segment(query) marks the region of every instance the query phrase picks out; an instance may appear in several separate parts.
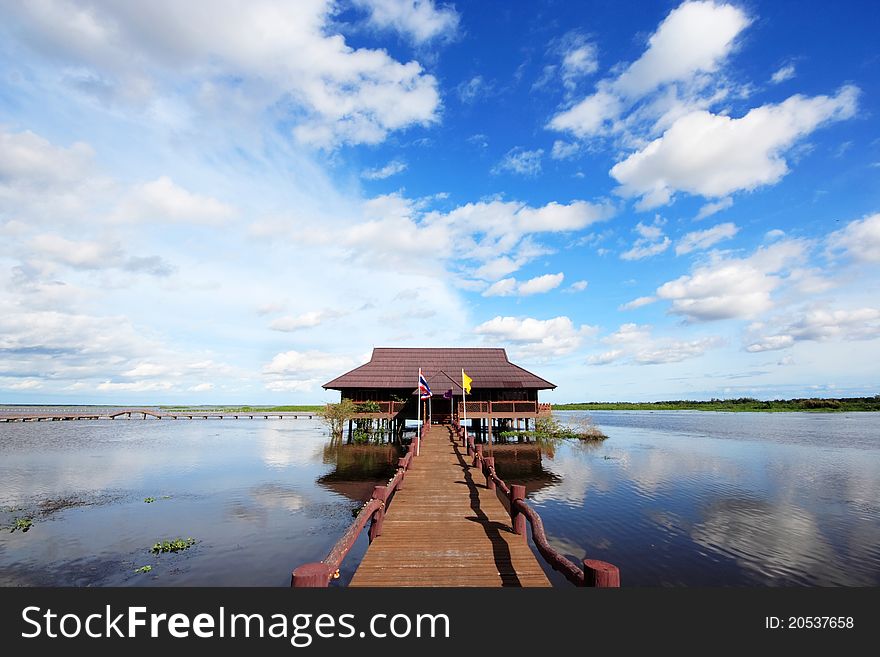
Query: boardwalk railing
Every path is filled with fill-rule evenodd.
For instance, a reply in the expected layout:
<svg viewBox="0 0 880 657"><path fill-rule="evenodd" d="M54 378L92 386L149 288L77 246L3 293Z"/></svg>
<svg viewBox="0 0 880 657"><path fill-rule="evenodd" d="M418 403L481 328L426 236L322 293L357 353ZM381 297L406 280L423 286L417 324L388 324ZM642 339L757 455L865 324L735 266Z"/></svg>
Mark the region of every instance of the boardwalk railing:
<svg viewBox="0 0 880 657"><path fill-rule="evenodd" d="M302 565L293 570L291 578L291 587L328 587L331 580L339 577L339 569L344 559L365 527L370 521L369 538L370 543L381 534L385 514L395 492L403 488L406 475L418 450L419 437L415 436L408 448L406 455L398 460L398 467L394 475L385 486L375 486L370 499L365 502L354 521L322 561Z"/></svg>
<svg viewBox="0 0 880 657"><path fill-rule="evenodd" d="M507 485L495 472L494 457L483 455L483 445L475 445L474 440L462 427L455 425L453 429L457 437L467 449L468 456L473 458L472 466L479 466L486 479L486 488L491 491L501 491L508 500L512 526L515 533L523 536L527 541L526 520L532 527L532 538L538 551L548 564L576 586L585 587L615 588L620 586L619 569L615 566L601 560L583 559L580 567L553 548L548 542L542 521L538 513L525 502L525 485Z"/></svg>
<svg viewBox="0 0 880 657"><path fill-rule="evenodd" d="M551 404L540 404L534 401L469 401L464 403L458 401L458 414L462 415L465 403L468 416L487 415L514 416L518 414L539 415L551 413Z"/></svg>

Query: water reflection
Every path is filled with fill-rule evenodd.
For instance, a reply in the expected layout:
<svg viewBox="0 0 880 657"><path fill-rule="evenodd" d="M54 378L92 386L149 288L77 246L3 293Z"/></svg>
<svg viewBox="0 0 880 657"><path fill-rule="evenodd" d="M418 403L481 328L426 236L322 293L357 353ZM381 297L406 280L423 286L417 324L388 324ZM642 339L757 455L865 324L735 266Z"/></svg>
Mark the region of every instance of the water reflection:
<svg viewBox="0 0 880 657"><path fill-rule="evenodd" d="M659 414L631 413L592 414L611 439L588 451L574 443L566 443L542 463L558 480L531 496L557 549L578 558L587 555L617 563L629 585L875 585L880 583L880 516L876 500L880 481L880 417L876 413L840 419L839 428L826 417L792 414Z"/></svg>

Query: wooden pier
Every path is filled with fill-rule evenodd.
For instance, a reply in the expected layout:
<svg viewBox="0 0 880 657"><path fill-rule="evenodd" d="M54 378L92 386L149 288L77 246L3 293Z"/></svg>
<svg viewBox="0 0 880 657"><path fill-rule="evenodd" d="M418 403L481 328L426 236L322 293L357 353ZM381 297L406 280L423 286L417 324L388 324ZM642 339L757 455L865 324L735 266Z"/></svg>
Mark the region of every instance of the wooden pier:
<svg viewBox="0 0 880 657"><path fill-rule="evenodd" d="M397 471L385 486L376 486L351 525L322 561L301 565L292 571L291 587L326 587L339 576L339 567L368 523L370 545L349 585L359 587L547 587L552 585L528 543L527 523L531 525L531 537L537 551L548 565L576 586L608 588L620 586L619 570L613 565L599 560L584 559L577 565L553 548L548 542L540 516L527 504L524 485L508 485L495 473L494 460L459 425L427 426L423 437L415 437L405 457L399 459Z"/></svg>
<svg viewBox="0 0 880 657"><path fill-rule="evenodd" d="M550 583L537 559L522 537L513 532L509 514L495 493L485 488L478 468L472 467L465 451L458 445L448 427L432 426L423 438L418 456L407 473L405 487L399 491L383 522L381 535L374 539L356 572L349 586L410 586L495 587L502 586L549 587Z"/></svg>

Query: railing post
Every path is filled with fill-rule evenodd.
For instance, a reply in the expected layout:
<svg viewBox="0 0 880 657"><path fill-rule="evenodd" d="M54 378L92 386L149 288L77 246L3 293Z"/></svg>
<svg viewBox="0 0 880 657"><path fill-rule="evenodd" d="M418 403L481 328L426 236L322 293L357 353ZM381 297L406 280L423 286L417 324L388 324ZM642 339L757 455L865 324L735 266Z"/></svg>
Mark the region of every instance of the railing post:
<svg viewBox="0 0 880 657"><path fill-rule="evenodd" d="M402 471L400 480L397 486L397 490L401 490L403 489L406 476L406 458L398 458L398 469Z"/></svg>
<svg viewBox="0 0 880 657"><path fill-rule="evenodd" d="M584 583L584 587L611 588L620 588L620 578L619 569L615 566L609 563L598 560L583 559Z"/></svg>
<svg viewBox="0 0 880 657"><path fill-rule="evenodd" d="M522 535L524 539L527 539L526 528L526 518L518 509L516 505L517 501L525 501L526 490L524 485L517 485L515 484L510 486L510 507L511 521L514 532L519 535Z"/></svg>
<svg viewBox="0 0 880 657"><path fill-rule="evenodd" d="M475 447L476 452L473 459L472 466L476 466L478 462L482 461L483 453L483 445L481 444Z"/></svg>
<svg viewBox="0 0 880 657"><path fill-rule="evenodd" d="M494 468L494 457L487 457L484 459L485 465L484 469L486 477L486 488L491 491L493 491L497 488L494 480L491 475Z"/></svg>
<svg viewBox="0 0 880 657"><path fill-rule="evenodd" d="M383 505L372 515L371 524L369 532L369 542L372 543L375 538L381 535L385 512L385 506L387 495L387 486L376 486L373 491L372 498L381 501Z"/></svg>
<svg viewBox="0 0 880 657"><path fill-rule="evenodd" d="M412 451L414 456L418 454L419 454L419 448L420 438L417 434L413 439L412 443L413 447Z"/></svg>
<svg viewBox="0 0 880 657"><path fill-rule="evenodd" d="M467 454L470 458L471 457L473 456L475 452L474 447L474 439L470 437L469 436L467 443Z"/></svg>
<svg viewBox="0 0 880 657"><path fill-rule="evenodd" d="M332 574L328 565L319 562L305 564L298 567L292 572L291 583L291 587L298 588L308 587L309 588L319 588L328 587Z"/></svg>

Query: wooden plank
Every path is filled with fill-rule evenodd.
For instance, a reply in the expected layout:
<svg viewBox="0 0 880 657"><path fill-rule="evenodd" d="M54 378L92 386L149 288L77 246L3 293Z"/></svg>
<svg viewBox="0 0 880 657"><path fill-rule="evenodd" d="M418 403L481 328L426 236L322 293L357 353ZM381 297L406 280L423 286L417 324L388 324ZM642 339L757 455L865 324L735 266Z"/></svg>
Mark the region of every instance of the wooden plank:
<svg viewBox="0 0 880 657"><path fill-rule="evenodd" d="M447 427L433 426L426 431L421 447L421 454L407 473L404 489L395 493L384 519L382 533L371 543L349 586L487 587L510 586L547 587L551 584L523 536L513 533L508 512L494 491L486 490L482 473L470 466L470 462Z"/></svg>

